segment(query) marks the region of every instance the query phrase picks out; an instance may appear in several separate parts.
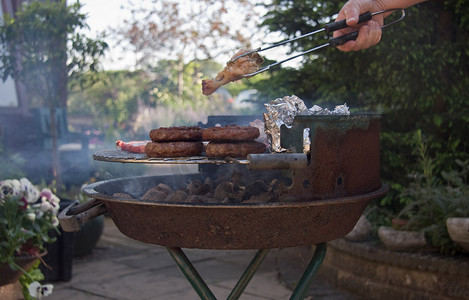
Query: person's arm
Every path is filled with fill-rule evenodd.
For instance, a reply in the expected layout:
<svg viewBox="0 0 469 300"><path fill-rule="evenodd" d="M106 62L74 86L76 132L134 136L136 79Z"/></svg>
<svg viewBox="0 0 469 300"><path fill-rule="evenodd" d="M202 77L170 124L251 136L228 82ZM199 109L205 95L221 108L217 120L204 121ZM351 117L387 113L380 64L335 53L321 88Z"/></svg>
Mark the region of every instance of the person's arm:
<svg viewBox="0 0 469 300"><path fill-rule="evenodd" d="M357 25L359 15L368 12L375 12L389 9L400 8L404 9L427 0L349 0L342 8L339 13L337 19L338 20L346 19L347 25L352 27ZM363 25L359 29L359 35L355 41L350 41L337 48L343 51L356 51L368 48L375 45L380 41L381 35L381 27L384 21L383 20L387 15L380 14L374 16L372 20ZM334 38L358 29L347 28L334 32Z"/></svg>

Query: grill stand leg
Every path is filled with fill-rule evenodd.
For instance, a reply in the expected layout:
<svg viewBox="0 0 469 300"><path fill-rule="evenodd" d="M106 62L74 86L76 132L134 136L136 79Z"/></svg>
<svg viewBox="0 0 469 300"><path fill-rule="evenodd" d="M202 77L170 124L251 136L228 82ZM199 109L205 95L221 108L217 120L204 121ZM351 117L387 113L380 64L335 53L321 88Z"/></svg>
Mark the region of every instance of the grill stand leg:
<svg viewBox="0 0 469 300"><path fill-rule="evenodd" d="M202 300L216 300L216 298L181 248L177 247L165 247L177 264L179 268ZM304 299L315 275L323 261L326 253L327 247L327 243L322 243L317 245L313 256L307 268L301 278L290 299L291 300L299 300ZM269 251L268 249L260 249L256 254L240 278L228 297L227 300L235 300L239 298L255 273Z"/></svg>
<svg viewBox="0 0 469 300"><path fill-rule="evenodd" d="M216 300L216 298L201 277L190 261L180 247L165 247L168 251L177 264L179 268L190 283L201 299L206 300Z"/></svg>
<svg viewBox="0 0 469 300"><path fill-rule="evenodd" d="M311 285L313 279L318 270L322 263L326 254L327 248L327 243L321 243L316 245L316 248L314 254L294 291L290 299L291 300L299 300L304 299Z"/></svg>
<svg viewBox="0 0 469 300"><path fill-rule="evenodd" d="M226 300L235 300L239 298L248 284L260 265L269 251L269 249L262 249L257 252L255 256L242 275L230 294Z"/></svg>

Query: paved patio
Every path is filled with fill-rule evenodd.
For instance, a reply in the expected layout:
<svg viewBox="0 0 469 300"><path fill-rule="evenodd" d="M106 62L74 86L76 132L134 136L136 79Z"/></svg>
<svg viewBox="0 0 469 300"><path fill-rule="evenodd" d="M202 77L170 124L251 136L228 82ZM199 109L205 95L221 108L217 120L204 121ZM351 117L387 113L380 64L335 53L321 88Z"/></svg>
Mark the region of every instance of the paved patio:
<svg viewBox="0 0 469 300"><path fill-rule="evenodd" d="M128 238L119 232L110 218L106 218L103 236L91 255L74 259L72 281L54 283L54 292L47 300L80 299L92 300L115 299L183 299L200 299L165 248L161 246L146 244ZM304 270L304 264L308 262L312 251L307 247L276 249L271 250L250 282L241 298L245 300L289 299L293 288ZM227 297L256 252L249 250L230 250L228 251L183 249L216 297L223 300ZM318 273L306 299L330 299L334 300L357 299L354 296L333 288Z"/></svg>

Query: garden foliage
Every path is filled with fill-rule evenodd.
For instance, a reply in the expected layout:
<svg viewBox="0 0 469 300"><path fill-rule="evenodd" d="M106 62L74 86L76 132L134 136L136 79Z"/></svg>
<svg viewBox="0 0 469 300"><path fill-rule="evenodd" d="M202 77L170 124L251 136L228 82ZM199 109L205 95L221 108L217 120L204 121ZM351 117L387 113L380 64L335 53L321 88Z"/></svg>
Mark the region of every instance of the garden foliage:
<svg viewBox="0 0 469 300"><path fill-rule="evenodd" d="M392 186L391 192L382 201L380 205L396 213L407 203L398 196L408 185L407 175L419 168L413 149L412 135L419 128L429 139L429 154L434 158L435 176L439 177L442 171L456 169L455 161L469 158L469 107L466 102L469 97L469 8L466 1L429 1L407 9L404 21L384 29L381 41L377 46L357 52L345 53L333 48L324 48L304 57L298 70L277 68L272 70L270 78L258 83L258 89L276 97L288 94L295 94L309 103L331 105L347 103L353 111L376 111L382 113L381 142L381 167L383 181ZM334 16L345 2L317 1L274 0L268 7L268 12L263 23L270 31L282 33L286 39L315 30L334 20ZM291 44L291 51L302 51L327 42L327 38L323 33L310 38L299 40Z"/></svg>

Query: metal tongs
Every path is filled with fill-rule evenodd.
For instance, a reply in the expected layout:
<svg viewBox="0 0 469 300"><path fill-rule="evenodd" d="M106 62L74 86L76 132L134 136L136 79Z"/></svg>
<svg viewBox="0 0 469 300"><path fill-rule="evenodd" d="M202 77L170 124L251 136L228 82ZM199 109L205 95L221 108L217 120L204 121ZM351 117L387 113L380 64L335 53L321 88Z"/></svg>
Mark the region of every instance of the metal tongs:
<svg viewBox="0 0 469 300"><path fill-rule="evenodd" d="M328 46L335 47L342 45L351 40L355 40L358 36L358 30L350 33L332 39L327 43L305 51L281 61L273 63L258 70L258 71L251 73L242 75L242 77L250 77L268 70L272 67L283 63L317 50ZM291 42L310 36L323 32L324 32L328 35L333 32L344 28L349 27L346 23L345 19L339 21L330 23L325 25L324 28L287 40L274 44L265 48L258 48L239 55L231 59L230 62L233 62L238 59L251 53L265 51ZM401 11L401 15L400 18L390 23L384 25L380 28L382 29L401 21L405 16L405 9L389 9L371 13L370 11L359 16L358 24L371 20L373 16L389 12Z"/></svg>

